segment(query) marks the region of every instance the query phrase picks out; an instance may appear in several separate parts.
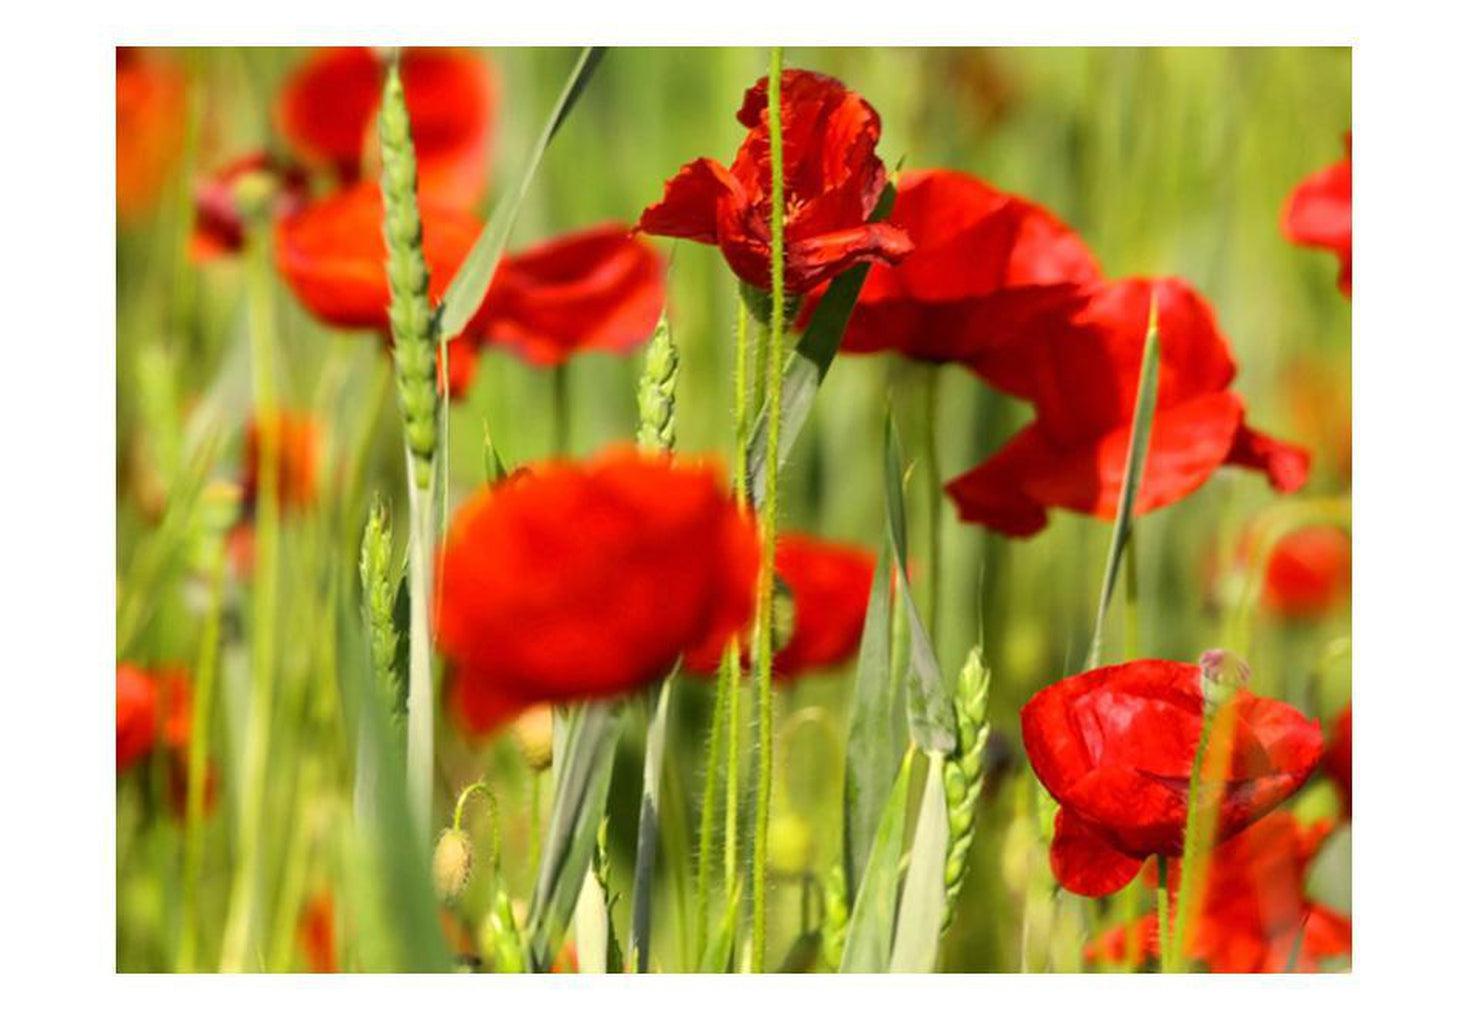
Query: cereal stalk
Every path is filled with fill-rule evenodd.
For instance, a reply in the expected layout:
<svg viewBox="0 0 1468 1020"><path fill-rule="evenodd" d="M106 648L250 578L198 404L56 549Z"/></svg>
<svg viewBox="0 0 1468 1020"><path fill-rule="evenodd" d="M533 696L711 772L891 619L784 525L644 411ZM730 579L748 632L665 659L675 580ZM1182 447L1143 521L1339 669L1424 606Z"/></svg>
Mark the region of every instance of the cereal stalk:
<svg viewBox="0 0 1468 1020"><path fill-rule="evenodd" d="M990 730L987 715L990 673L977 646L971 650L959 675L955 700L957 724L957 745L944 764L944 790L948 813L948 845L945 863L945 908L942 928L946 931L952 922L956 900L969 869L969 854L975 834L975 814L983 783L981 760Z"/></svg>

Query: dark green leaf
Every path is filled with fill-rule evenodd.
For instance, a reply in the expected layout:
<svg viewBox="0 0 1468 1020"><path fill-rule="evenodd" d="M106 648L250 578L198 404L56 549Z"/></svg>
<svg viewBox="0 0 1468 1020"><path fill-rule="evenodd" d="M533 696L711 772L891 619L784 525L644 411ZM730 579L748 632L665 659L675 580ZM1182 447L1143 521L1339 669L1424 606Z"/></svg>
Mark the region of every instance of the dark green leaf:
<svg viewBox="0 0 1468 1020"><path fill-rule="evenodd" d="M467 325L480 306L505 248L522 203L550 143L578 100L604 55L605 49L601 47L584 48L536 144L532 149L518 181L502 198L445 292L439 311L440 335L448 340L456 337Z"/></svg>
<svg viewBox="0 0 1468 1020"><path fill-rule="evenodd" d="M844 973L875 973L888 971L894 929L910 780L914 755L910 750L904 757L895 783L890 791L854 903L840 970Z"/></svg>
<svg viewBox="0 0 1468 1020"><path fill-rule="evenodd" d="M528 924L533 966L541 972L548 967L570 920L591 860L610 782L617 740L621 727L621 706L615 702L602 701L578 705L570 709L551 814L530 911Z"/></svg>
<svg viewBox="0 0 1468 1020"><path fill-rule="evenodd" d="M1155 294L1149 313L1134 411L1133 422L1113 530L1110 541L1087 666L1094 669L1100 662L1105 616L1115 588L1123 554L1131 537L1136 496L1143 477L1156 404L1160 351Z"/></svg>

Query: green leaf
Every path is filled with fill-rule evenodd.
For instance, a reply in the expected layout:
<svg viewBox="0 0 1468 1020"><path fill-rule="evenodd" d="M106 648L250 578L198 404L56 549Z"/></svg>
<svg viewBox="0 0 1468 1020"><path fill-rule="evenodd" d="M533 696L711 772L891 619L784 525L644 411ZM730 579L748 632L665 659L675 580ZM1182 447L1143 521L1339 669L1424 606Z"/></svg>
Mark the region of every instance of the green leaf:
<svg viewBox="0 0 1468 1020"><path fill-rule="evenodd" d="M1105 618L1116 584L1122 558L1133 529L1133 515L1137 492L1144 476L1147 453L1156 405L1160 354L1156 299L1154 294L1149 312L1131 432L1114 525L1109 546L1087 665L1089 670L1100 664Z"/></svg>
<svg viewBox="0 0 1468 1020"><path fill-rule="evenodd" d="M855 895L891 786L899 770L905 745L903 701L899 696L892 666L892 609L890 593L891 560L886 543L881 544L867 606L857 665L846 753L843 822L843 862L849 899Z"/></svg>
<svg viewBox="0 0 1468 1020"><path fill-rule="evenodd" d="M908 795L914 754L910 750L904 757L896 780L889 795L854 903L840 970L844 973L868 973L887 972L890 960L907 813Z"/></svg>
<svg viewBox="0 0 1468 1020"><path fill-rule="evenodd" d="M737 886L726 899L725 909L713 937L706 948L699 964L699 973L728 973L732 970L740 901L739 891Z"/></svg>
<svg viewBox="0 0 1468 1020"><path fill-rule="evenodd" d="M414 830L408 804L403 759L391 736L392 728L376 686L365 642L361 637L361 619L342 603L338 605L337 628L344 701L356 713L357 769L370 775L370 782L358 782L358 802L350 841L349 874L354 893L351 900L358 912L356 946L369 970L396 972L447 972L453 964L442 934L429 869L429 848L404 835Z"/></svg>
<svg viewBox="0 0 1468 1020"><path fill-rule="evenodd" d="M660 793L672 682L670 677L659 686L647 731L632 894L632 913L630 946L635 972L644 973L648 971L650 942L653 870L659 829Z"/></svg>
<svg viewBox="0 0 1468 1020"><path fill-rule="evenodd" d="M613 702L601 701L577 705L570 710L549 824L530 910L528 927L534 969L544 971L552 959L574 911L593 852L609 788L616 745L621 726L621 705Z"/></svg>
<svg viewBox="0 0 1468 1020"><path fill-rule="evenodd" d="M956 722L951 695L943 678L930 640L911 592L907 571L906 521L903 500L903 473L901 446L894 417L889 407L886 426L885 456L888 538L896 565L898 596L907 619L909 633L908 678L908 723L913 741L924 751L948 754L956 745Z"/></svg>
<svg viewBox="0 0 1468 1020"><path fill-rule="evenodd" d="M487 422L483 426L484 435L483 456L485 477L488 484L492 486L497 485L507 477L510 473L492 439Z"/></svg>
<svg viewBox="0 0 1468 1020"><path fill-rule="evenodd" d="M555 135L577 102L605 53L605 47L588 47L583 49L536 145L532 148L518 182L502 198L445 292L439 311L441 336L452 339L462 332L482 303L506 245L521 206L546 151Z"/></svg>
<svg viewBox="0 0 1468 1020"><path fill-rule="evenodd" d="M840 342L870 268L867 263L852 267L836 277L818 303L800 340L786 363L781 386L781 421L778 463L783 467L810 412L818 389L839 350ZM747 444L748 488L757 509L765 491L764 476L768 442L769 410L768 406L761 408ZM895 188L890 182L885 188L868 222L879 222L887 217L895 200Z"/></svg>
<svg viewBox="0 0 1468 1020"><path fill-rule="evenodd" d="M943 782L945 756L929 751L927 775L909 857L907 876L903 887L889 969L893 972L931 973L935 968L946 909L945 869L949 834L948 814Z"/></svg>

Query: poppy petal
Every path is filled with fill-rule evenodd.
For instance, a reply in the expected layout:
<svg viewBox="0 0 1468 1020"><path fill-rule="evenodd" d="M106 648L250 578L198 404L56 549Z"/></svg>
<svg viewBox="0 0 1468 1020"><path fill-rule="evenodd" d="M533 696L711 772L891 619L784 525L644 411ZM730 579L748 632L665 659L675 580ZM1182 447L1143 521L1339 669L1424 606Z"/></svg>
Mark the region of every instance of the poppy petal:
<svg viewBox="0 0 1468 1020"><path fill-rule="evenodd" d="M1308 477L1311 460L1309 451L1298 445L1275 439L1242 424L1236 434L1226 460L1229 464L1265 472L1272 487L1281 493L1291 493L1303 486Z"/></svg>
<svg viewBox="0 0 1468 1020"><path fill-rule="evenodd" d="M708 244L718 244L718 211L720 203L730 201L740 206L744 203L743 189L728 171L713 159L701 158L687 164L665 183L663 199L647 207L640 217L637 229L650 234L687 239Z"/></svg>
<svg viewBox="0 0 1468 1020"><path fill-rule="evenodd" d="M1056 815L1054 836L1050 850L1050 860L1053 874L1062 887L1078 895L1094 897L1110 895L1124 888L1141 871L1143 860L1116 851L1097 830L1063 807Z"/></svg>
<svg viewBox="0 0 1468 1020"><path fill-rule="evenodd" d="M1038 468L1051 462L1052 455L1038 428L1032 424L1018 432L999 451L976 467L946 483L944 490L957 507L961 520L979 524L1013 537L1027 537L1044 529L1048 519L1045 506L1026 494L1023 480Z"/></svg>

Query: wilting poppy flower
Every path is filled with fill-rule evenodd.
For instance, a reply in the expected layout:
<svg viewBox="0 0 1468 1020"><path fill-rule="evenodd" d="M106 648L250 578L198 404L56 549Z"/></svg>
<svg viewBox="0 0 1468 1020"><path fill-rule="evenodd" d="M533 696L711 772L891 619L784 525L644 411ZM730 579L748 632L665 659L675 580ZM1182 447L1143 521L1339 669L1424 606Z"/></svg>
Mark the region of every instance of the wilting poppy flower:
<svg viewBox="0 0 1468 1020"><path fill-rule="evenodd" d="M907 232L915 248L897 265L875 264L867 278L841 343L847 353L893 350L915 359L938 362L968 361L987 343L994 343L1009 322L1021 321L1037 307L1075 296L1076 286L1101 280L1098 263L1078 235L1043 207L1000 191L976 177L947 169L902 174L889 223Z"/></svg>
<svg viewBox="0 0 1468 1020"><path fill-rule="evenodd" d="M912 245L902 230L889 223L868 223L886 182L885 167L876 154L881 119L864 99L832 77L801 70L786 70L782 76L781 99L785 201L785 286L787 294L803 294L853 265L864 262L894 262L908 253ZM649 233L717 245L737 277L762 290L770 289L770 178L767 79L762 79L747 91L737 119L749 130L730 168L704 157L686 165L666 183L662 200L644 209L638 228Z"/></svg>
<svg viewBox="0 0 1468 1020"><path fill-rule="evenodd" d="M1178 856L1182 850L1189 781L1203 720L1203 676L1199 665L1158 660L1139 660L1071 676L1040 691L1021 709L1022 736L1037 778L1060 804L1050 855L1054 876L1065 889L1086 896L1109 895L1129 883L1151 855ZM1223 798L1218 807L1218 839L1227 839L1276 806L1304 783L1321 755L1320 728L1289 705L1240 690L1232 698L1236 721Z"/></svg>
<svg viewBox="0 0 1468 1020"><path fill-rule="evenodd" d="M183 148L187 81L181 69L163 56L129 48L118 48L116 55L116 205L120 219L132 220L152 209L175 168Z"/></svg>
<svg viewBox="0 0 1468 1020"><path fill-rule="evenodd" d="M1301 528L1286 535L1273 547L1266 569L1264 591L1264 603L1277 614L1292 618L1303 618L1322 615L1338 605L1349 593L1351 577L1351 539L1348 533L1336 527L1324 525Z"/></svg>
<svg viewBox="0 0 1468 1020"><path fill-rule="evenodd" d="M1346 815L1350 817L1352 808L1352 709L1349 703L1337 718L1331 729L1331 734L1322 759L1322 769L1336 787L1341 796Z"/></svg>
<svg viewBox="0 0 1468 1020"><path fill-rule="evenodd" d="M454 665L456 704L469 728L484 732L531 704L608 697L628 692L661 678L689 648L725 641L744 627L752 611L759 546L753 521L737 507L716 465L681 463L617 448L584 463L557 461L534 467L481 492L458 511L449 529L440 564L438 626L441 648Z"/></svg>
<svg viewBox="0 0 1468 1020"><path fill-rule="evenodd" d="M247 430L243 491L243 501L247 507L253 507L258 495L261 445L266 435L274 442L277 459L277 498L282 509L298 509L310 506L315 501L320 437L315 419L303 412L280 410L267 423L252 419Z"/></svg>
<svg viewBox="0 0 1468 1020"><path fill-rule="evenodd" d="M1322 960L1347 954L1351 951L1351 920L1308 898L1305 886L1307 869L1333 825L1328 820L1305 826L1287 811L1274 811L1234 838L1218 846L1210 856L1207 887L1185 951L1187 958L1202 961L1215 973L1315 971ZM1157 953L1157 918L1154 911L1137 921L1111 929L1087 947L1086 957L1136 966ZM1169 869L1169 886L1175 895L1180 882L1180 868ZM1155 887L1158 876L1150 864L1144 877Z"/></svg>
<svg viewBox="0 0 1468 1020"><path fill-rule="evenodd" d="M1228 389L1237 371L1229 347L1204 300L1184 281L1134 279L1095 286L1082 308L1055 307L1037 314L1007 342L978 356L973 365L990 383L1034 403L1037 417L985 462L946 484L962 518L1014 536L1031 536L1047 524L1047 508L1058 507L1109 519L1115 515L1126 460L1150 303L1156 295L1161 349L1156 409L1145 470L1135 506L1139 514L1176 502L1198 488L1223 464L1264 471L1274 489L1290 493L1305 482L1310 457L1305 449L1273 439L1245 425L1243 400Z"/></svg>
<svg viewBox="0 0 1468 1020"><path fill-rule="evenodd" d="M277 223L275 255L279 271L304 306L323 323L343 329L389 330L389 289L385 270L386 250L382 235L382 203L379 189L374 182L364 182L307 205ZM438 301L479 234L480 222L471 214L420 196L425 258L429 269L431 299Z"/></svg>
<svg viewBox="0 0 1468 1020"><path fill-rule="evenodd" d="M1282 215L1282 230L1289 240L1299 245L1332 251L1340 261L1338 285L1344 295L1350 296L1352 288L1352 238L1351 215L1352 193L1352 164L1348 136L1346 158L1308 176L1296 187L1287 200Z"/></svg>
<svg viewBox="0 0 1468 1020"><path fill-rule="evenodd" d="M297 928L297 936L310 973L337 973L335 909L333 896L328 889L311 896L303 906Z"/></svg>
<svg viewBox="0 0 1468 1020"><path fill-rule="evenodd" d="M240 252L243 248L245 225L238 203L237 188L253 174L270 178L275 190L273 209L276 215L289 215L305 203L308 194L306 177L301 168L286 164L262 151L239 158L222 167L196 185L194 193L194 224L190 239L190 258L200 262Z"/></svg>
<svg viewBox="0 0 1468 1020"><path fill-rule="evenodd" d="M775 678L790 681L806 673L839 666L855 653L860 641L875 564L875 555L863 548L794 532L781 535L776 544L775 569L778 580L788 592L793 606L793 628L772 659ZM718 669L724 645L716 644L688 653L683 666L694 674L711 674Z"/></svg>
<svg viewBox="0 0 1468 1020"><path fill-rule="evenodd" d="M476 322L476 334L449 347L450 395L462 394L472 379L474 361L481 343L506 347L533 365L557 365L581 350L627 353L651 336L666 300L663 259L650 245L632 235L624 224L609 223L553 238L521 252L506 255L498 267Z"/></svg>
<svg viewBox="0 0 1468 1020"><path fill-rule="evenodd" d="M485 190L496 99L495 83L488 64L479 57L451 50L409 49L402 52L400 68L419 168L420 192L464 208L476 203ZM288 80L277 103L277 123L282 135L304 161L331 168L343 182L363 177L362 155L369 147L382 94L383 64L369 48L324 49L312 55Z"/></svg>

